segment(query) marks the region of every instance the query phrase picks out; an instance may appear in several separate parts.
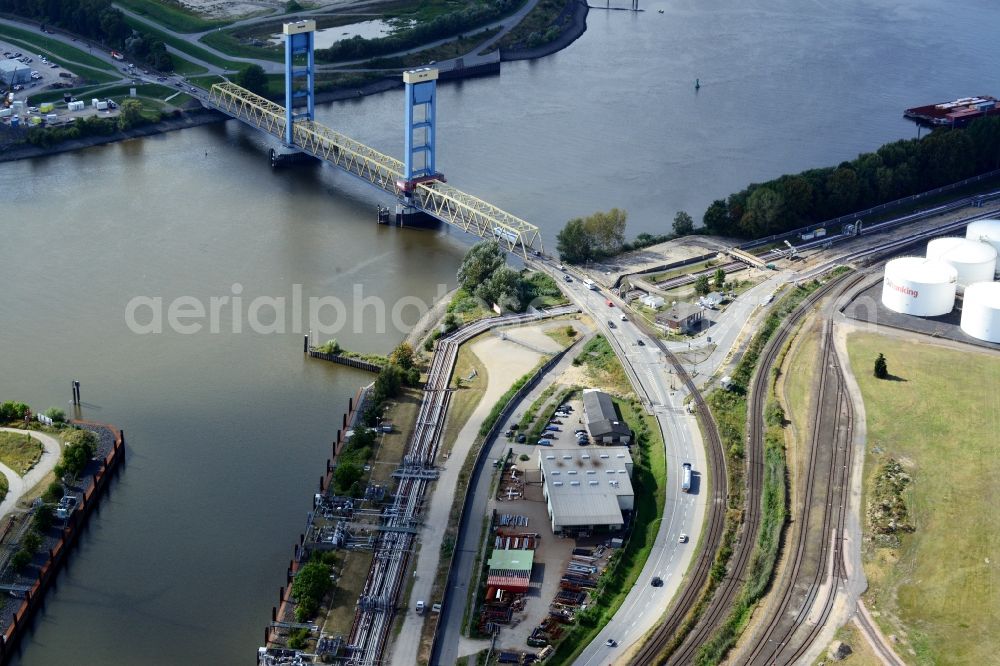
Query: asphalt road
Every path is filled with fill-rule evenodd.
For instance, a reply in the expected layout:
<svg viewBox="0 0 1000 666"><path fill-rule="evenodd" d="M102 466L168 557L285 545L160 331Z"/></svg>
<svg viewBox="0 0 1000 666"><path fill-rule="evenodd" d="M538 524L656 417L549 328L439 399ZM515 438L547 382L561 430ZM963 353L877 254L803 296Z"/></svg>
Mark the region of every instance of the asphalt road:
<svg viewBox="0 0 1000 666"><path fill-rule="evenodd" d="M705 515L708 490L701 482L705 477L706 457L695 417L685 411L683 403L685 395L681 390L672 390L670 368L650 338L629 321L621 321L621 301L603 291L591 291L577 278L571 283L562 283L571 298L594 317L596 322L624 359L638 383L640 395L644 394L663 432L667 467L665 508L656 537L645 567L616 615L576 660L575 664L590 665L608 663L640 638L660 620L671 600L681 587L685 573L693 560ZM691 494L680 491L681 464L690 461L696 474ZM650 580L657 576L663 579L664 586L653 587ZM609 647L604 644L609 638L617 641L619 647ZM688 543L678 543L682 533L690 536Z"/></svg>

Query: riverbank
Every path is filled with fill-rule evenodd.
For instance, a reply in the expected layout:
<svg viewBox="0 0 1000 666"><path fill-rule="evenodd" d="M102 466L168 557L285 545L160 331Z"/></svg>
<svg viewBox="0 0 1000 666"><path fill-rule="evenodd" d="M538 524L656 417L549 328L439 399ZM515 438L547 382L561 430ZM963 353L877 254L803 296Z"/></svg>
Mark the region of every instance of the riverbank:
<svg viewBox="0 0 1000 666"><path fill-rule="evenodd" d="M586 32L586 21L589 11L587 0L575 0L556 21L559 22L566 13L570 14L565 30L553 41L534 48L501 50L501 61L513 61L538 59L555 53L566 48Z"/></svg>
<svg viewBox="0 0 1000 666"><path fill-rule="evenodd" d="M183 112L179 117L169 117L160 121L108 136L94 136L66 141L47 148L25 144L4 150L0 155L0 163L58 154L135 138L139 138L227 120L227 116L213 110L202 108ZM586 20L589 10L586 0L576 0L565 10L571 14L564 31L553 41L532 49L514 49L500 52L501 61L511 61L538 59L555 53L569 46L586 32ZM360 98L385 92L402 87L402 81L397 75L369 82L359 87L342 88L315 93L315 103L326 103Z"/></svg>
<svg viewBox="0 0 1000 666"><path fill-rule="evenodd" d="M219 122L229 119L224 114L208 109L198 109L192 111L182 112L180 116L171 116L160 121L107 136L93 136L65 141L53 146L45 147L24 144L9 149L0 154L0 162L5 162L42 157L125 140L155 135L167 132Z"/></svg>

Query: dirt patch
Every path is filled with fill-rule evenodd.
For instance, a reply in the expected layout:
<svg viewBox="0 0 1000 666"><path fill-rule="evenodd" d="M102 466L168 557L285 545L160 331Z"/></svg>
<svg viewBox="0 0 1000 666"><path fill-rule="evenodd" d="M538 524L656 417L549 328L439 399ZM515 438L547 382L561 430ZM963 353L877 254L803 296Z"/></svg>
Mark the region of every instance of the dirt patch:
<svg viewBox="0 0 1000 666"><path fill-rule="evenodd" d="M603 262L591 262L589 272L595 281L608 285L614 284L623 275L645 271L653 270L660 266L690 259L711 253L717 253L735 245L737 241L728 241L728 239L694 235L676 239L610 258Z"/></svg>
<svg viewBox="0 0 1000 666"><path fill-rule="evenodd" d="M267 10L282 10L286 3L280 1L256 0L249 2L241 2L234 0L179 0L178 4L185 9L206 18L219 19L229 19L241 17Z"/></svg>

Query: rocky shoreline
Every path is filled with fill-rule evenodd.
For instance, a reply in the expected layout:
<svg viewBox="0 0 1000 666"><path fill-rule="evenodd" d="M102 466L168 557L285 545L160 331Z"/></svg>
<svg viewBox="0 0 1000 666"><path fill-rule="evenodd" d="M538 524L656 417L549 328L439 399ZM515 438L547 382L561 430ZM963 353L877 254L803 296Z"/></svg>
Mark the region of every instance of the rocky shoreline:
<svg viewBox="0 0 1000 666"><path fill-rule="evenodd" d="M0 163L47 156L137 138L228 120L228 116L209 109L197 108L163 120L109 136L94 136L61 142L57 145L46 148L24 144L5 149L0 154ZM573 4L565 10L571 14L566 28L558 38L547 44L531 49L518 49L501 52L501 61L515 61L541 58L555 53L569 46L585 32L588 7L586 0L574 0ZM357 88L341 89L315 93L316 103L322 103L352 99L385 92L403 86L397 76L373 81Z"/></svg>

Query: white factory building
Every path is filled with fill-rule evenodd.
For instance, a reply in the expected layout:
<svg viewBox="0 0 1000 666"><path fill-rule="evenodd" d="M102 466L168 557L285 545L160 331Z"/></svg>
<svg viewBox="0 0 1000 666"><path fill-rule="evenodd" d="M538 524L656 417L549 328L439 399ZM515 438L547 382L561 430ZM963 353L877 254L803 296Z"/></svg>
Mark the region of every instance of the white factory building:
<svg viewBox="0 0 1000 666"><path fill-rule="evenodd" d="M546 448L538 450L538 465L541 472L543 492L553 533L558 534L621 529L625 523L624 513L634 510L634 493L631 481L633 462L627 447L588 447L569 449Z"/></svg>

